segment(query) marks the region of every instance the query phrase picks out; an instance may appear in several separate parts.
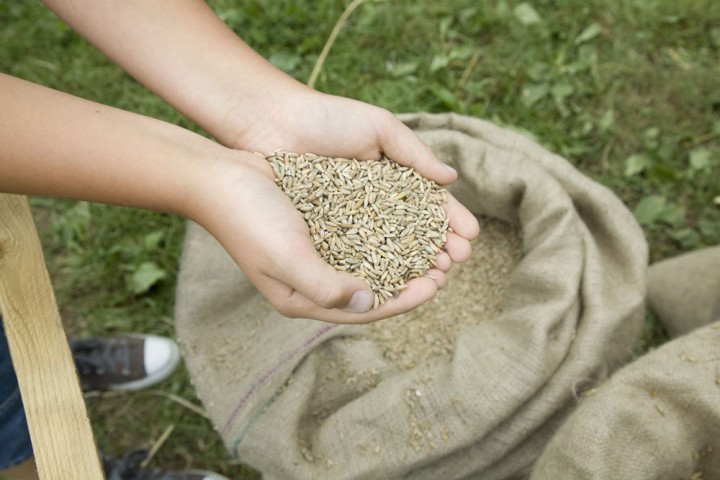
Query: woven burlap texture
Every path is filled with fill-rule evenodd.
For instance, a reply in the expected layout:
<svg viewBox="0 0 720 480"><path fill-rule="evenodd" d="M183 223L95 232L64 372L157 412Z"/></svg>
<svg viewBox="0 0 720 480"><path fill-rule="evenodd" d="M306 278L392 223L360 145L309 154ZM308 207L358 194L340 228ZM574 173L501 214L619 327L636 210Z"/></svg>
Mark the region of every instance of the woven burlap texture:
<svg viewBox="0 0 720 480"><path fill-rule="evenodd" d="M630 478L638 480L712 479L720 478L720 247L709 247L659 262L649 267L647 304L675 339L621 369L582 403L554 437L533 471L532 480Z"/></svg>
<svg viewBox="0 0 720 480"><path fill-rule="evenodd" d="M505 479L527 473L554 432L576 405L579 394L599 384L629 359L643 322L647 245L633 216L612 192L578 172L571 164L522 135L481 120L453 114L407 114L400 118L434 149L440 159L458 169L459 179L449 190L474 213L508 221L521 227L524 257L513 274L500 317L459 331L453 356L422 362L413 370L399 371L385 360L363 326L337 325L310 320L284 318L272 309L212 237L195 224L189 224L179 273L176 308L177 333L197 392L230 452L262 472L265 479Z"/></svg>
<svg viewBox="0 0 720 480"><path fill-rule="evenodd" d="M720 245L697 250L658 262L651 266L648 273L648 283L647 306L656 316L671 336L675 337L683 335L699 327L720 319Z"/></svg>
<svg viewBox="0 0 720 480"><path fill-rule="evenodd" d="M572 479L576 480L627 479L639 480L720 479L720 323L713 323L672 341L618 371L574 412L553 439L535 467L531 480Z"/></svg>

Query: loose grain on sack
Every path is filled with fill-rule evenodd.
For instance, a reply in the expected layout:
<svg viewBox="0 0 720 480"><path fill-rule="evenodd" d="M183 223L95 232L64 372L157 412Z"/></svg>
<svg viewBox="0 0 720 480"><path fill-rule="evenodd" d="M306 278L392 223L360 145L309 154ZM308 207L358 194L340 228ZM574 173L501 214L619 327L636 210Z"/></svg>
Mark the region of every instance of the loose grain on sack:
<svg viewBox="0 0 720 480"><path fill-rule="evenodd" d="M414 451L435 448L438 443L448 441L453 433L447 426L431 424L420 411L423 398L421 385L435 380L424 363L450 357L454 352L456 339L463 329L494 319L501 314L506 291L513 272L523 257L521 236L519 229L503 221L486 217L478 217L482 234L472 242L472 255L468 261L456 265L447 273L448 285L433 299L410 312L369 324L353 326L354 334L334 340L350 344L362 340L371 340L391 368L397 371L408 371L416 369L423 374L418 379L418 388L405 389L403 399L407 406L407 423L412 427L407 446ZM324 371L324 375L314 379L312 396L308 404L315 406L307 420L320 424L342 404L343 395L338 395L338 385L345 384L348 391L368 391L378 387L384 376L378 368L353 369L347 358L338 357L335 349L316 350L320 364L333 366ZM373 447L361 443L356 450L361 455L373 453ZM305 458L319 459L320 453L313 451L311 456L303 454ZM292 375L287 383L294 382Z"/></svg>
<svg viewBox="0 0 720 480"><path fill-rule="evenodd" d="M406 281L423 275L436 264L436 257L444 245L450 224L441 205L447 201L446 190L413 170L386 158L366 161L278 151L266 156L274 171L277 185L286 193L307 223L316 249L324 260L338 270L345 271L365 280L375 293L375 308L405 288Z"/></svg>
<svg viewBox="0 0 720 480"><path fill-rule="evenodd" d="M522 244L519 229L507 223L486 217L479 217L481 235L472 242L472 255L468 261L455 265L447 274L447 287L439 292L435 298L408 313L366 325L370 336L382 352L385 359L401 371L412 369L431 358L451 355L454 350L455 337L462 328L493 319L500 315L505 294L513 271L523 257Z"/></svg>
<svg viewBox="0 0 720 480"><path fill-rule="evenodd" d="M403 289L407 280L421 275L434 265L436 256L444 244L449 227L442 205L446 200L445 190L408 167L404 167L386 158L374 162L279 151L266 157L273 167L278 185L288 196L306 221L317 250L326 261L337 269L349 272L367 281L376 295L376 307ZM432 300L410 312L366 326L368 334L383 352L384 358L400 370L410 370L429 358L449 355L453 352L455 335L463 326L472 325L494 318L501 313L503 297L513 270L522 258L522 245L519 231L508 223L480 216L481 235L472 242L472 255L468 261L454 266L447 274L448 286Z"/></svg>

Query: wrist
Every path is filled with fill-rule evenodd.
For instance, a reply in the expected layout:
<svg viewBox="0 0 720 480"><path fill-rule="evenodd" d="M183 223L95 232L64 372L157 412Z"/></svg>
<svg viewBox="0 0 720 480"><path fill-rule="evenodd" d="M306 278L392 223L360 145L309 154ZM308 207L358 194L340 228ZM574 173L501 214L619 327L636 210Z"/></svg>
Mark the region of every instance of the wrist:
<svg viewBox="0 0 720 480"><path fill-rule="evenodd" d="M264 158L256 154L229 148L216 144L216 153L204 161L195 164L193 173L188 176L189 180L185 198L178 199L178 205L183 206L177 213L196 222L215 234L219 230L223 230L222 225L228 222L227 212L237 212L242 208L255 205L258 200L251 197L254 184L270 181L274 183L274 175L271 168Z"/></svg>
<svg viewBox="0 0 720 480"><path fill-rule="evenodd" d="M279 71L277 75L266 76L266 80L251 86L243 85L242 90L238 90L236 85L229 87L226 96L228 107L223 114L215 116L223 121L213 123L209 131L219 142L228 147L253 152L269 153L267 138L286 137L289 129L285 127L290 120L302 114L304 110L311 108L321 94ZM274 149L286 148L288 145L274 145ZM292 138L282 138L287 141L292 141Z"/></svg>

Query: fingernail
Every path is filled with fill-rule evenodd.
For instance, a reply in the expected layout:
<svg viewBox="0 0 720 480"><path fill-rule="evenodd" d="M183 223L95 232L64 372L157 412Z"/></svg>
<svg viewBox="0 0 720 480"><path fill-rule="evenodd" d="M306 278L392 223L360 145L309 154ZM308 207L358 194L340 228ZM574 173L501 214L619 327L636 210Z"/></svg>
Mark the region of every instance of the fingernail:
<svg viewBox="0 0 720 480"><path fill-rule="evenodd" d="M445 164L443 164L445 168L449 171L454 174L457 174L457 172L454 168L449 165Z"/></svg>
<svg viewBox="0 0 720 480"><path fill-rule="evenodd" d="M371 293L363 290L359 290L354 293L346 307L346 310L356 313L363 313L371 309L373 305L373 297Z"/></svg>

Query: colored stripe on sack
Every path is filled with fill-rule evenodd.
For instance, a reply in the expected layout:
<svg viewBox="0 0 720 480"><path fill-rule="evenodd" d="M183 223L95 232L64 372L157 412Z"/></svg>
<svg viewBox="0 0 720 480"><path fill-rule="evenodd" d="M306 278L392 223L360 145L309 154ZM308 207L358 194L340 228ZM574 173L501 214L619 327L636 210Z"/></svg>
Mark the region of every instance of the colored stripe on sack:
<svg viewBox="0 0 720 480"><path fill-rule="evenodd" d="M220 431L223 435L227 431L237 415L245 408L252 397L262 386L266 384L281 367L297 355L306 351L319 339L327 333L340 326L340 324L329 324L322 327L310 337L303 342L303 344L285 355L271 368L262 375L249 389L243 396Z"/></svg>

